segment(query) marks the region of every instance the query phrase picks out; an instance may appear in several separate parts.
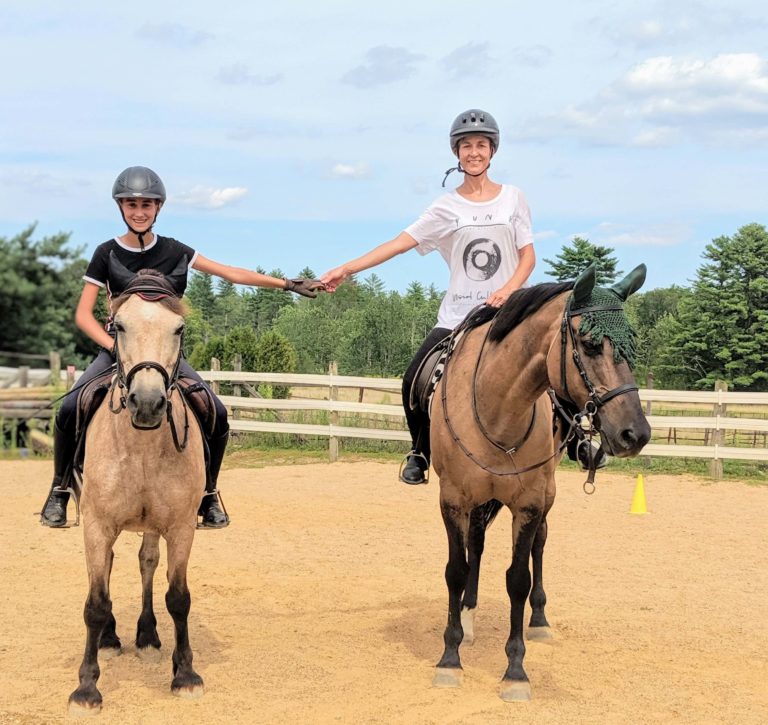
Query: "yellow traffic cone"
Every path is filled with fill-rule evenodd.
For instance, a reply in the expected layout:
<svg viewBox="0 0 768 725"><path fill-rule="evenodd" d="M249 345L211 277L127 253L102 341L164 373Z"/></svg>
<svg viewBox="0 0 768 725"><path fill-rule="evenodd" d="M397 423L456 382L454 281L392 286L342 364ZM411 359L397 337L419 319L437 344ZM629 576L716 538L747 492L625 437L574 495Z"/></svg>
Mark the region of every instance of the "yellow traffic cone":
<svg viewBox="0 0 768 725"><path fill-rule="evenodd" d="M630 514L646 514L647 512L645 495L644 490L644 483L642 474L638 474L636 484L630 509Z"/></svg>

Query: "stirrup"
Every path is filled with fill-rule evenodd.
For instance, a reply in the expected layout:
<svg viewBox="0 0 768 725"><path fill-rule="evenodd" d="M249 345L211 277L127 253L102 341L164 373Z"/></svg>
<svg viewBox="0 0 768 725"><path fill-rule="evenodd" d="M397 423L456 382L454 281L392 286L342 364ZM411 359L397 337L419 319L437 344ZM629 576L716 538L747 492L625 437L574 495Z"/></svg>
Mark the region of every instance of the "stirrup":
<svg viewBox="0 0 768 725"><path fill-rule="evenodd" d="M226 520L223 524L215 526L207 525L203 522L203 515L197 514L196 519L196 529L218 530L230 526L231 520L220 492L217 487L212 491L205 491L201 502L208 496L213 496L217 498L221 509L225 516Z"/></svg>
<svg viewBox="0 0 768 725"><path fill-rule="evenodd" d="M413 485L413 482L410 482L403 478L403 471L408 463L408 459L412 457L419 458L424 461L425 467L422 471L424 475L424 479L423 484L427 484L429 481L429 475L430 465L428 460L425 455L412 449L411 451L406 454L399 467L398 477L400 481L409 485Z"/></svg>
<svg viewBox="0 0 768 725"><path fill-rule="evenodd" d="M74 501L76 514L74 522L70 523L68 516L65 523L60 526L50 526L43 521L43 512L48 501L47 497L43 509L38 513L39 519L39 523L46 528L55 529L67 529L73 527L78 527L80 524L80 514L79 497L74 486L70 484L65 488L55 487L49 493L49 497L53 491L69 494L69 501Z"/></svg>

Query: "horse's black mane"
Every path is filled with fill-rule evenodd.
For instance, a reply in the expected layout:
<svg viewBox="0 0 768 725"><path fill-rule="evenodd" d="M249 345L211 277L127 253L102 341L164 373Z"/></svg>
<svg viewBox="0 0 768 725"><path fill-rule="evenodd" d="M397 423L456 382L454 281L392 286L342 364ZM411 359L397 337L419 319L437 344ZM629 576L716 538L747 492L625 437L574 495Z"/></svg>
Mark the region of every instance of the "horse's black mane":
<svg viewBox="0 0 768 725"><path fill-rule="evenodd" d="M537 311L545 304L555 297L566 291L573 289L574 281L555 283L544 283L514 291L498 310L492 307L484 306L477 309L466 321L467 328L472 329L496 318L489 337L492 342L498 342L504 339L508 333L529 316Z"/></svg>

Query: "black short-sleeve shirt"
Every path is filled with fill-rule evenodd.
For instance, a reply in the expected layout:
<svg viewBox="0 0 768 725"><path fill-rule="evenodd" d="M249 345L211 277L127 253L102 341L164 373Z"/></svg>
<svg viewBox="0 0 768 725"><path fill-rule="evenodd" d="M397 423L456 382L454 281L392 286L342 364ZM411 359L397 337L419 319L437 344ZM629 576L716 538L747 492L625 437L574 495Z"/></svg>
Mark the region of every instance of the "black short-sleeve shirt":
<svg viewBox="0 0 768 725"><path fill-rule="evenodd" d="M176 268L185 255L187 257L188 269L192 267L197 255L195 250L173 238L156 235L154 241L145 247L145 252L124 245L116 238L108 240L97 247L90 261L83 279L106 289L111 298L112 294L109 276L109 261L110 253L114 252L118 260L130 271L137 272L143 269L154 269L169 276Z"/></svg>

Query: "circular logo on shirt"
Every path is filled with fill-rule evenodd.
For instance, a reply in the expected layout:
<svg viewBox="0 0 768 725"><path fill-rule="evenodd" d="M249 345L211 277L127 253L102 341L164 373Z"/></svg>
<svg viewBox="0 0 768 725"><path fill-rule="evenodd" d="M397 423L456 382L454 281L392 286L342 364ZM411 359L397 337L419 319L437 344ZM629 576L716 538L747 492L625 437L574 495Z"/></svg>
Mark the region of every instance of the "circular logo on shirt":
<svg viewBox="0 0 768 725"><path fill-rule="evenodd" d="M466 247L463 254L463 264L465 272L468 278L474 281L485 281L491 278L499 269L501 262L501 252L499 246L494 242L486 238L478 238L469 243Z"/></svg>

